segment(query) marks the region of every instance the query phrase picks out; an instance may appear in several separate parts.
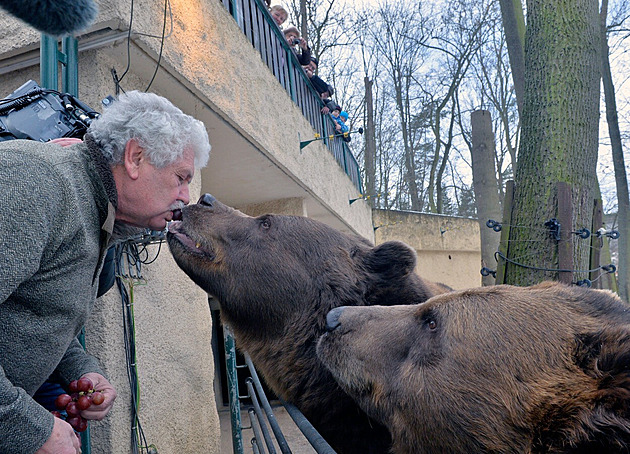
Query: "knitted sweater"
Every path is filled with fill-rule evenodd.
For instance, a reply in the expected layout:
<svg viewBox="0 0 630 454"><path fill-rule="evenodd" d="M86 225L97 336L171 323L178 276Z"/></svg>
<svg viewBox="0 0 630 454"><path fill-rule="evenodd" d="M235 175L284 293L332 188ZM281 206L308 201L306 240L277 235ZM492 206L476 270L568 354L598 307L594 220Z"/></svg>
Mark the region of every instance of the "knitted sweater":
<svg viewBox="0 0 630 454"><path fill-rule="evenodd" d="M116 189L111 170L92 139L87 135L85 143L63 148L58 145L20 140L0 142L0 286L0 454L22 454L33 453L42 446L52 432L54 417L30 397L51 374L63 384L90 372L102 373L96 359L86 354L75 338L86 321L96 297L98 278L111 232L117 199Z"/></svg>

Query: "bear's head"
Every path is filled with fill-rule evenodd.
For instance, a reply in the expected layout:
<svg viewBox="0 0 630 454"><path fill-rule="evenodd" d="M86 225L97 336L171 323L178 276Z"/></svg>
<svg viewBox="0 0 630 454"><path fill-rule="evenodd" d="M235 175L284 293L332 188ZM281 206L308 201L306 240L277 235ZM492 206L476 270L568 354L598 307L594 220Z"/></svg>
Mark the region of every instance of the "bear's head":
<svg viewBox="0 0 630 454"><path fill-rule="evenodd" d="M547 283L527 288L507 286L486 287L436 296L424 304L403 306L339 307L327 315L327 332L319 340L317 350L319 358L332 372L337 381L368 414L388 427L393 437L394 453L444 453L629 452L630 442L630 308L610 292Z"/></svg>
<svg viewBox="0 0 630 454"><path fill-rule="evenodd" d="M178 265L200 286L219 301L225 318L233 324L235 329L269 334L284 330L286 323L295 326L297 317L318 315L318 322L323 332L327 310L340 305L369 304L371 300L385 301L398 301L419 302L442 290L433 284L426 288L419 285L420 279L414 272L416 260L415 251L401 242L389 242L375 248L361 237L342 233L322 223L305 217L269 214L253 218L223 204L207 193L198 203L182 209L181 221L175 221L169 225L168 244ZM313 321L308 322L311 330Z"/></svg>

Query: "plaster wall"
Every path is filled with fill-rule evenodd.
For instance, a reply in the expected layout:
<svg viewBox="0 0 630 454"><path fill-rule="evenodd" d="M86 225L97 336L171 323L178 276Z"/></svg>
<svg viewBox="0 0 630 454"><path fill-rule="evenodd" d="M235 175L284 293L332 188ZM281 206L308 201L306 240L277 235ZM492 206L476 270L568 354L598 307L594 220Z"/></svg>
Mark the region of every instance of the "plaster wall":
<svg viewBox="0 0 630 454"><path fill-rule="evenodd" d="M425 279L443 283L455 289L477 287L481 285L481 258L478 221L473 219L413 212L373 210L373 218L376 244L394 240L405 242L417 251L417 261L416 272Z"/></svg>

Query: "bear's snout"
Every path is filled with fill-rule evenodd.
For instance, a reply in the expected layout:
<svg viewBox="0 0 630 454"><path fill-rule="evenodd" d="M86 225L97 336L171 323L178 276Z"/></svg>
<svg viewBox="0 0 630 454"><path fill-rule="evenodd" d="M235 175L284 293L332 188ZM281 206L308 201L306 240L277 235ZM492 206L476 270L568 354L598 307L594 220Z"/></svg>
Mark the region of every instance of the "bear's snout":
<svg viewBox="0 0 630 454"><path fill-rule="evenodd" d="M326 330L330 332L338 328L341 324L339 318L345 307L337 307L328 312L326 319Z"/></svg>
<svg viewBox="0 0 630 454"><path fill-rule="evenodd" d="M203 205L210 207L213 207L213 205L216 201L216 198L210 194L208 193L204 193L200 198L197 203Z"/></svg>

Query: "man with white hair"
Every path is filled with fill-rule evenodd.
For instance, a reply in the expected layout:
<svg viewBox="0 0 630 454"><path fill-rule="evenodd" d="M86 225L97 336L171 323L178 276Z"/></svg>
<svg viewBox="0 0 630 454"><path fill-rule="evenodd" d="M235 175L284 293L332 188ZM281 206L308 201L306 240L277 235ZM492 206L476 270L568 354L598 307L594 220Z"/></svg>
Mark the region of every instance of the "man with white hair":
<svg viewBox="0 0 630 454"><path fill-rule="evenodd" d="M30 397L50 375L64 385L82 377L90 378L96 391L101 391L106 399L99 405L93 405L80 414L86 419L102 420L112 407L116 392L104 375L96 359L85 352L76 339L95 301L104 258L116 223L162 231L180 208L189 203L189 185L195 169L206 166L210 150L207 133L201 122L185 114L166 99L153 94L133 91L122 95L91 124L83 142L64 147L55 144L21 140L0 142L0 207L3 213L0 226L0 453L47 453L62 454L80 452L80 443L69 423L54 417Z"/></svg>

